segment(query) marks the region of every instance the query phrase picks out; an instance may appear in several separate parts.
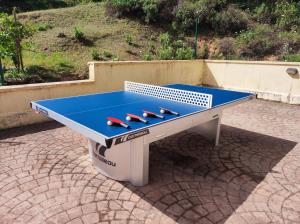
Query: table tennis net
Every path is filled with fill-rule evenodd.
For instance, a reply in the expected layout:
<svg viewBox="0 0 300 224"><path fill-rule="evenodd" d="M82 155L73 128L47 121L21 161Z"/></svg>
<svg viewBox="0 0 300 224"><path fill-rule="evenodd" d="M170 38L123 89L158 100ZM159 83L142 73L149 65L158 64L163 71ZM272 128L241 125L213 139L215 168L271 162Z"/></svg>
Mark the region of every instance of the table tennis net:
<svg viewBox="0 0 300 224"><path fill-rule="evenodd" d="M125 91L151 96L163 99L170 100L178 102L190 104L207 108L211 108L212 104L212 100L213 96L209 94L190 91L188 91L177 89L158 86L152 85L133 82L127 81L125 81Z"/></svg>

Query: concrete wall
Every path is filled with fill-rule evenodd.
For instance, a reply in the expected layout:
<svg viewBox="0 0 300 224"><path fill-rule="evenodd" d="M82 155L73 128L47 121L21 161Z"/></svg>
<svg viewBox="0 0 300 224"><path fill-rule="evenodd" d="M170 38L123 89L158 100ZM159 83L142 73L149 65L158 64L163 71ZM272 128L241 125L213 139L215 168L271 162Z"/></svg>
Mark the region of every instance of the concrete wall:
<svg viewBox="0 0 300 224"><path fill-rule="evenodd" d="M219 87L227 89L249 91L257 93L259 98L284 102L294 104L300 104L300 83L299 74L294 76L289 76L286 72L287 68L297 68L300 73L300 63L272 62L260 62L238 61L228 61L206 60L203 72L203 84L216 87Z"/></svg>
<svg viewBox="0 0 300 224"><path fill-rule="evenodd" d="M0 129L8 128L30 124L47 120L42 116L34 113L30 106L30 101L45 99L87 94L92 93L119 90L123 89L123 83L125 80L156 84L160 85L164 84L173 83L202 84L202 76L203 61L161 61L157 62L154 61L150 62L121 62L99 63L88 63L90 73L89 80L39 84L0 87Z"/></svg>
<svg viewBox="0 0 300 224"><path fill-rule="evenodd" d="M299 74L294 77L289 76L286 72L287 68L292 67L297 68L300 72L300 63L264 62L228 61L197 60L195 61L162 61L140 62L124 62L88 63L90 73L89 80L66 82L0 87L0 129L8 128L40 122L46 120L43 116L35 114L30 107L30 102L36 100L103 92L123 89L123 82L126 80L161 85L171 83L201 84L229 89L248 91L258 93L259 98L274 100L296 104L300 104L300 83Z"/></svg>

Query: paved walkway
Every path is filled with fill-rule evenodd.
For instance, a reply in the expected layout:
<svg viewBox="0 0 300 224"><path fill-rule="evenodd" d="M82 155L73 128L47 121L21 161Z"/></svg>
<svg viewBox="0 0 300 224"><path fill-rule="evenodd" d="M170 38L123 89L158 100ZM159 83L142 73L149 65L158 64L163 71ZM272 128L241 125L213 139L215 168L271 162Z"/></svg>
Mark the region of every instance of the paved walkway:
<svg viewBox="0 0 300 224"><path fill-rule="evenodd" d="M150 183L147 187L134 187L130 184L113 181L98 173L88 160L86 140L72 131L53 122L9 130L0 132L0 223L146 223L181 223L235 223L239 224L272 223L300 223L300 107L271 102L255 100L226 111L223 120L221 146L215 147L196 133L185 132L156 143L151 146Z"/></svg>

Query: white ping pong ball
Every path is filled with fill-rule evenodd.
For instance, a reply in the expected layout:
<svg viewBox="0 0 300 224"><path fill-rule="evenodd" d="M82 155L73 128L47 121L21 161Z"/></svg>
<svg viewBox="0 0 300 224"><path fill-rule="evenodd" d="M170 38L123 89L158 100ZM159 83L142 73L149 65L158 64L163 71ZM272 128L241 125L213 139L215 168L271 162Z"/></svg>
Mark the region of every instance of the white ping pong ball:
<svg viewBox="0 0 300 224"><path fill-rule="evenodd" d="M147 113L143 113L143 117L147 117Z"/></svg>
<svg viewBox="0 0 300 224"><path fill-rule="evenodd" d="M166 111L162 109L161 108L160 113L164 114L165 112Z"/></svg>
<svg viewBox="0 0 300 224"><path fill-rule="evenodd" d="M107 125L111 126L112 125L114 124L110 121L107 121Z"/></svg>
<svg viewBox="0 0 300 224"><path fill-rule="evenodd" d="M129 116L127 116L126 119L127 121L131 121L131 117Z"/></svg>

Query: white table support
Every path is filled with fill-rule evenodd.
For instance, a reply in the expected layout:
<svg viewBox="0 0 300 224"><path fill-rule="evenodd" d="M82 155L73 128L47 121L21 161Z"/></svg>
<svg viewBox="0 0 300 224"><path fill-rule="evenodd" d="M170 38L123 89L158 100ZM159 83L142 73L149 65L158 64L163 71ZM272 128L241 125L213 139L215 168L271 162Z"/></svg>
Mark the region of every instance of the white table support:
<svg viewBox="0 0 300 224"><path fill-rule="evenodd" d="M221 121L222 114L220 112L217 117L214 119L202 124L190 129L189 131L196 132L201 135L210 140L214 142L215 146L218 146L219 144L220 135Z"/></svg>
<svg viewBox="0 0 300 224"><path fill-rule="evenodd" d="M98 170L104 175L116 180L123 181L127 181L131 182L135 186L143 186L148 184L149 168L149 143L144 144L144 137L141 137L112 147L108 149L104 146L93 141L94 140L89 140L89 154L93 163Z"/></svg>

